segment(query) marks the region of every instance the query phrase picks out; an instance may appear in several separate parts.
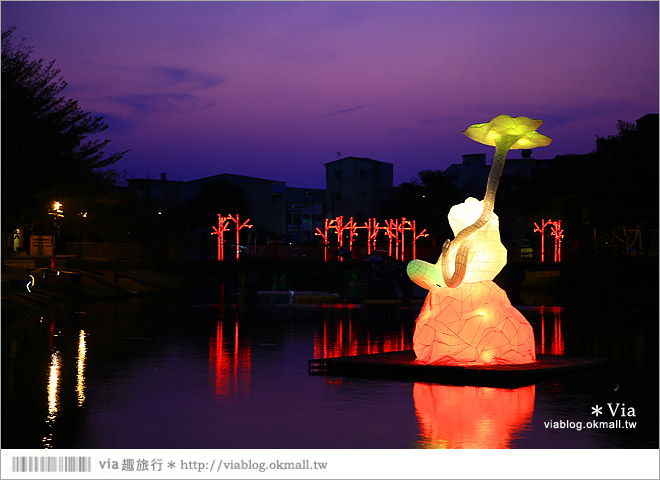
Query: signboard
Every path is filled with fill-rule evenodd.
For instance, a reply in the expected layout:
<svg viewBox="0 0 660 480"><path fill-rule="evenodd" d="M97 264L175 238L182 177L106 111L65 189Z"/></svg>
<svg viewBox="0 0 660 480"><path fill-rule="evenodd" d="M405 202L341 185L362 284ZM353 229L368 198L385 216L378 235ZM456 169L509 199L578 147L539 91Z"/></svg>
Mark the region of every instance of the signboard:
<svg viewBox="0 0 660 480"><path fill-rule="evenodd" d="M52 257L54 254L54 237L47 235L32 235L30 238L30 256L45 256Z"/></svg>

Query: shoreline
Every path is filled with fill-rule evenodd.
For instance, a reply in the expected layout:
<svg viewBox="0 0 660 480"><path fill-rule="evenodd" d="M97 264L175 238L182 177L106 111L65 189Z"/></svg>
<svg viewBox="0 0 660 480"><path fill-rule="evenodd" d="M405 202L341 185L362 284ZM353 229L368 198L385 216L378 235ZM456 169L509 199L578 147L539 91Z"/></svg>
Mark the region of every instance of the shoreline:
<svg viewBox="0 0 660 480"><path fill-rule="evenodd" d="M336 303L388 303L415 304L423 302L427 291L413 287L405 275L404 264L387 263L384 270L366 262L325 263L285 261L198 262L162 263L154 262L116 262L93 259L82 260L71 257L57 257L57 268L51 268L50 258L22 258L3 259L2 272L2 323L11 322L27 316L73 308L100 300L125 299L137 296L166 294L221 283L228 285L228 298L233 295L246 303L256 303L258 291L315 291L333 295ZM577 268L567 265L561 270L525 268L520 264L509 264L495 280L507 293L515 306L549 305L620 308L649 311L658 308L657 259L641 262L637 259L619 259L616 266L588 263ZM614 284L609 278L616 278L617 271L625 271L631 281L623 287ZM382 288L383 278L388 281L387 290ZM304 299L295 303L306 303Z"/></svg>

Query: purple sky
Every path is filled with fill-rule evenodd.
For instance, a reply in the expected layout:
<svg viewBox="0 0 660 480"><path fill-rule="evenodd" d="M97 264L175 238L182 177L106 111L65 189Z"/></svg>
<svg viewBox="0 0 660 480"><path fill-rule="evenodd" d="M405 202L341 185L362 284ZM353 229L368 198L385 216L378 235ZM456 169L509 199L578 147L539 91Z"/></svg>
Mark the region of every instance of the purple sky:
<svg viewBox="0 0 660 480"><path fill-rule="evenodd" d="M215 2L1 2L2 26L16 25L15 42L24 36L37 57L55 61L69 85L65 94L80 101L82 109L106 116L111 151L132 150L115 167L132 178L168 174L168 179L189 180L225 172L286 181L289 186L325 188L324 164L344 156L359 156L394 163L395 185L408 180L422 169L444 169L467 153L486 153L490 159L495 149L475 143L460 133L471 124L486 122L498 114L524 115L546 121L538 131L553 138L553 143L534 152L536 158L550 158L563 153L587 153L595 149L595 137L616 134L616 120L634 121L645 114L658 112L658 2ZM516 150L508 158L520 158Z"/></svg>

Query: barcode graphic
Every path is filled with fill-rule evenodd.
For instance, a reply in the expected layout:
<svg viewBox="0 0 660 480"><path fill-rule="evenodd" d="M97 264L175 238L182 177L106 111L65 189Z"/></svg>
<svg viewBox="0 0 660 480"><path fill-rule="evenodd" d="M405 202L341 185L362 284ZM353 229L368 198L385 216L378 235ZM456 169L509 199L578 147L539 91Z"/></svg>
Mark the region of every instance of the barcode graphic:
<svg viewBox="0 0 660 480"><path fill-rule="evenodd" d="M91 457L84 457L80 456L74 457L48 457L26 456L12 457L12 472L91 472Z"/></svg>

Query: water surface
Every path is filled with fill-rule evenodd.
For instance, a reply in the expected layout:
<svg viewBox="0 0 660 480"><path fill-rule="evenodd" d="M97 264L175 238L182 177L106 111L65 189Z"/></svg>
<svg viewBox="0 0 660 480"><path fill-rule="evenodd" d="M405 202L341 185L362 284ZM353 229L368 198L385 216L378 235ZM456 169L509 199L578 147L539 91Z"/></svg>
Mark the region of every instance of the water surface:
<svg viewBox="0 0 660 480"><path fill-rule="evenodd" d="M21 320L3 329L2 399L2 444L4 448L570 448L658 448L657 313L562 309L558 307L520 308L534 328L538 354L607 357L608 365L600 370L566 376L516 389L442 385L411 382L307 375L307 361L312 358L385 352L412 348L411 340L419 305L247 305L223 304L220 290L206 298L164 296L93 304L80 311ZM597 419L636 421L635 428L587 428L594 406L609 404L626 406Z"/></svg>

